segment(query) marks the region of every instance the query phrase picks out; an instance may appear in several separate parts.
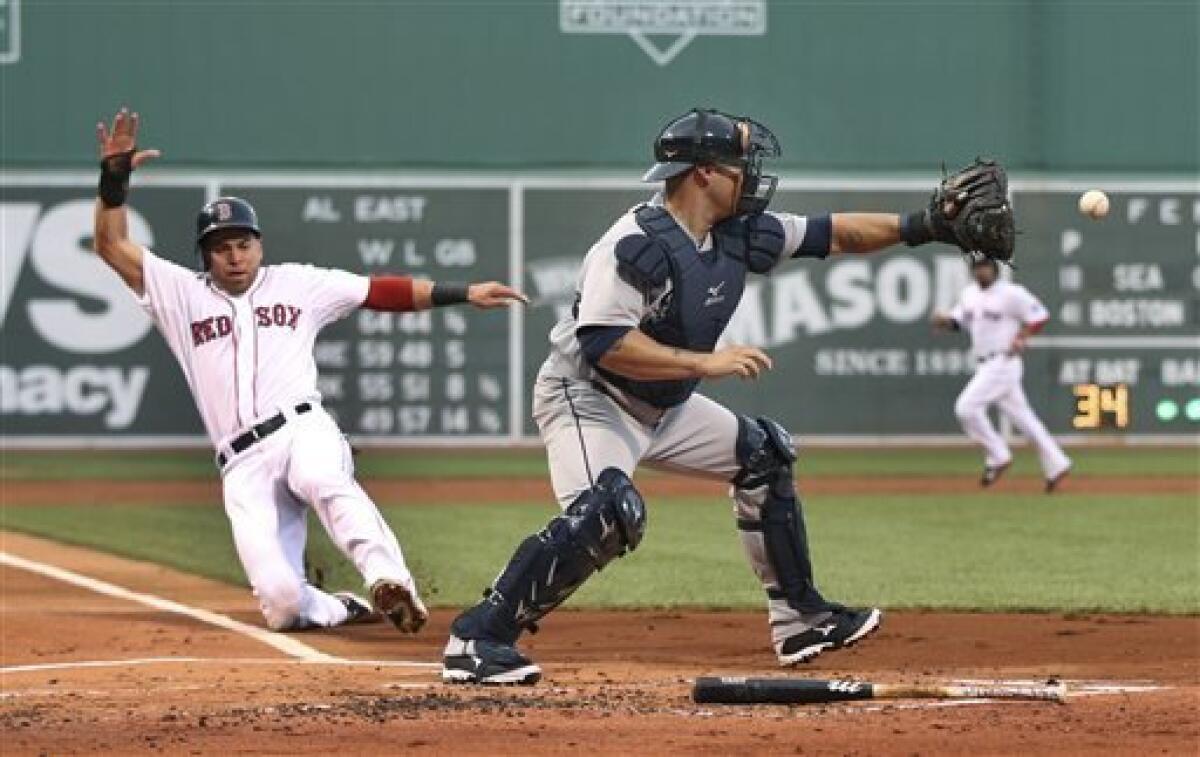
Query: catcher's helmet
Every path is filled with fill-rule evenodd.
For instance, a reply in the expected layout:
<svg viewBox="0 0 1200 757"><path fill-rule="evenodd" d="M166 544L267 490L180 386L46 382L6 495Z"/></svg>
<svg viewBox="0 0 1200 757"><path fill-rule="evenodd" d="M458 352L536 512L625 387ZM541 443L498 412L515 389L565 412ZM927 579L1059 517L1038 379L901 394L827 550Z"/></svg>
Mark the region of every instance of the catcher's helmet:
<svg viewBox="0 0 1200 757"><path fill-rule="evenodd" d="M697 108L668 122L654 142L655 163L642 178L646 182L662 181L679 175L698 165L721 164L741 167L744 172L743 188L738 207L738 213L760 213L766 209L778 181L777 176L762 174L762 159L780 157L781 150L777 139L768 128L749 118L729 115L715 110ZM743 124L747 133L743 136Z"/></svg>

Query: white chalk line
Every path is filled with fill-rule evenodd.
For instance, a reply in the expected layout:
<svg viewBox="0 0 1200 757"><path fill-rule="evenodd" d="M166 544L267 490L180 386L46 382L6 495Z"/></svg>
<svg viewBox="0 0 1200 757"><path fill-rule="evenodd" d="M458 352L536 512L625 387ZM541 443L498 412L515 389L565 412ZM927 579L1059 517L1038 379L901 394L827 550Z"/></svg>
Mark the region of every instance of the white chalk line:
<svg viewBox="0 0 1200 757"><path fill-rule="evenodd" d="M0 551L0 564L29 571L104 595L127 600L167 612L178 614L243 635L265 644L294 659L278 660L251 658L186 658L182 657L148 658L114 661L107 660L49 663L1 667L0 674L27 672L180 663L207 663L260 665L301 664L419 668L427 669L438 668L441 664L410 661L345 659L319 651L290 637L246 624L223 615L152 595L138 592L61 568ZM1069 697L1122 693L1140 693L1171 688L1148 683L1128 684L1104 682L1066 681ZM1000 703L1010 700L968 699L948 701L861 706L853 709L860 712L890 709L908 709L935 708ZM432 684L394 684L393 688L421 688ZM1014 685L1040 685L1045 681L1007 681ZM990 681L964 680L964 684L995 683Z"/></svg>
<svg viewBox="0 0 1200 757"><path fill-rule="evenodd" d="M83 697L112 697L115 693L122 692L139 694L144 693L145 689L141 684L124 688L94 689L75 689L59 687L48 687L0 691L0 702L28 698ZM155 684L154 689L155 693L166 691L197 691L211 689L211 684L173 685L166 686Z"/></svg>
<svg viewBox="0 0 1200 757"><path fill-rule="evenodd" d="M336 658L287 636L243 623L223 615L199 608L192 607L153 595L138 592L45 563L38 562L0 551L0 564L18 568L32 572L104 595L138 603L159 610L184 616L240 634L271 647L290 657L312 660L331 660Z"/></svg>
<svg viewBox="0 0 1200 757"><path fill-rule="evenodd" d="M194 607L153 595L135 591L55 566L0 551L0 564L25 570L86 589L100 594L141 604L162 611L181 615L246 636L300 661L330 664L355 664L344 659L321 651L288 636L244 623L214 612ZM414 662L411 665L429 665Z"/></svg>
<svg viewBox="0 0 1200 757"><path fill-rule="evenodd" d="M75 689L63 687L12 689L11 680L4 681L2 677L7 675L58 671L67 672L90 669L106 669L168 664L200 664L234 666L323 666L391 668L427 670L441 667L440 664L390 660L364 660L339 658L328 660L245 658L150 657L121 660L100 660L29 664L0 667L0 701L28 698L74 696L107 696L113 694L114 689ZM443 685L439 682L395 682L383 684L383 689L423 689ZM161 685L156 683L154 691L190 691L211 688L210 684Z"/></svg>
<svg viewBox="0 0 1200 757"><path fill-rule="evenodd" d="M0 675L20 673L97 668L113 668L163 664L201 664L274 666L285 665L318 665L431 669L440 668L441 664L398 660L368 660L343 658L319 659L224 658L168 657L154 657L118 660L66 661L62 662L19 665L0 667Z"/></svg>

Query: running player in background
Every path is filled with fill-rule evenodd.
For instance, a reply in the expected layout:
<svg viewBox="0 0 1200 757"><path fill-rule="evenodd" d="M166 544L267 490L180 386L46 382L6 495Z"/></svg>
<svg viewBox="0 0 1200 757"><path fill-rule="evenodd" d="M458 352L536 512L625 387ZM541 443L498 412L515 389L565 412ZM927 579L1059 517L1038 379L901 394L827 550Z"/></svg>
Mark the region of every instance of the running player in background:
<svg viewBox="0 0 1200 757"><path fill-rule="evenodd" d="M985 463L980 483L985 487L993 485L1012 464L1012 452L1004 439L994 428L988 416L988 408L995 404L1036 448L1044 476L1046 493L1052 493L1070 470L1071 462L1034 412L1022 388L1023 362L1021 357L1030 336L1042 330L1050 315L1040 301L1024 287L1000 277L999 263L989 258L972 258L970 263L973 282L964 289L957 304L949 313L935 313L931 320L936 329L968 332L977 369L955 402L955 412L966 434L983 447Z"/></svg>

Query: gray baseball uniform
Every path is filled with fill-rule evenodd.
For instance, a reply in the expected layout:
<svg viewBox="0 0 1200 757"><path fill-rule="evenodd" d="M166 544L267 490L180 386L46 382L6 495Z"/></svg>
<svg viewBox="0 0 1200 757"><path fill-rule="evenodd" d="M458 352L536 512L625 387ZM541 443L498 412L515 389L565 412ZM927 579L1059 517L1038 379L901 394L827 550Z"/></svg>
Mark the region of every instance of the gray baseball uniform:
<svg viewBox="0 0 1200 757"><path fill-rule="evenodd" d="M576 282L577 307L556 324L550 334L551 350L538 375L533 392L533 414L546 447L553 488L560 505L565 508L592 483L595 473L612 466L630 475L641 462L657 468L730 482L744 466L737 452L740 416L702 394L692 393L682 403L663 409L617 386L588 362L577 337L578 328L590 326L614 326L636 328L674 295L669 282L664 291L648 296L619 275L616 247L625 238L642 234L632 209L619 219L588 251ZM782 254L772 263L777 264L786 256L827 256L829 240L805 240L810 225L805 217L782 213L767 213L783 226ZM742 528L742 539L749 561L770 595L781 588L764 548L762 531ZM777 645L808 621L782 597L769 599L772 636ZM753 489L731 488L738 524L758 522L766 486ZM736 302L724 302L725 288L719 283L706 291L704 303L736 308ZM701 256L713 249L712 232L702 240L692 240ZM662 204L657 194L650 205Z"/></svg>

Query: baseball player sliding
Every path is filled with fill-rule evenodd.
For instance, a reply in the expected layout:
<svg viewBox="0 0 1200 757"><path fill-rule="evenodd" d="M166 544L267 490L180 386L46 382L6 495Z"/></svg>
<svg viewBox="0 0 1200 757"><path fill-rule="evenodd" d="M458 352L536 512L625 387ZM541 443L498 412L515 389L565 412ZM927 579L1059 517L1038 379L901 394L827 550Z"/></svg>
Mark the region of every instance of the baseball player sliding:
<svg viewBox="0 0 1200 757"><path fill-rule="evenodd" d="M914 246L936 240L1010 256L1013 218L1004 193L1002 170L982 162L946 180L926 209L904 216L888 213L839 213L807 217L766 211L778 179L763 173L763 161L781 154L775 135L755 120L697 109L670 122L654 142L656 162L643 179L663 183L662 192L623 215L587 253L577 280L574 307L550 333L551 349L534 386L533 413L547 450L553 488L563 512L523 541L483 599L455 619L444 654L443 679L454 683L534 683L541 669L516 649L517 637L566 599L595 572L640 544L646 527L647 509L630 477L640 463L730 482L736 523L747 558L766 592L771 639L780 664L792 665L861 640L880 626L881 612L874 608L848 608L825 598L814 581L803 515L793 482L794 445L786 430L773 419L741 416L695 391L702 380L735 376L753 380L772 367L771 357L753 346L715 347L739 302L749 274L766 275L789 258L866 253L904 242Z"/></svg>
<svg viewBox="0 0 1200 757"><path fill-rule="evenodd" d="M957 304L949 313L935 313L931 320L937 329L969 332L977 370L956 400L955 412L966 434L984 448L985 464L980 483L985 487L993 485L1012 464L1012 453L1004 439L993 426L987 414L990 405L996 404L1037 449L1045 480L1045 491L1051 494L1069 471L1072 463L1033 411L1022 389L1023 362L1021 357L1030 336L1041 330L1050 316L1040 301L1024 287L1001 278L997 261L981 256L972 260L971 269L974 282L964 289Z"/></svg>
<svg viewBox="0 0 1200 757"><path fill-rule="evenodd" d="M253 208L242 199L220 198L203 206L197 218L197 242L203 273L167 261L128 239L125 205L131 172L160 153L137 148L138 116L122 108L109 128L97 125L101 170L94 229L95 250L135 293L180 364L216 453L225 504L238 555L269 627L278 631L332 626L387 617L401 632L416 632L429 617L395 536L354 477L350 448L333 419L322 409L313 350L316 336L324 326L362 307L378 311L407 312L466 302L485 309L525 300L523 295L500 283L435 283L402 276L367 276L297 264L263 265L261 234ZM330 537L364 577L372 605L351 593L328 594L305 581L303 563L307 507L313 507Z"/></svg>

